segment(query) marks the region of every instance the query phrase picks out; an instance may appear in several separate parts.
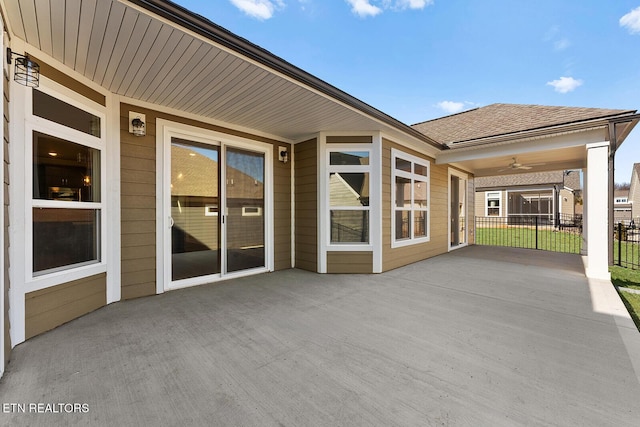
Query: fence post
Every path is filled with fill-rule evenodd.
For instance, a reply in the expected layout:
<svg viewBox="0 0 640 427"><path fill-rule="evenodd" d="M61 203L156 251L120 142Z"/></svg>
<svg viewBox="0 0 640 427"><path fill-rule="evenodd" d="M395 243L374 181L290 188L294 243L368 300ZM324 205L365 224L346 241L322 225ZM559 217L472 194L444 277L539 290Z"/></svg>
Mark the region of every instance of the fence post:
<svg viewBox="0 0 640 427"><path fill-rule="evenodd" d="M622 232L622 224L620 221L618 224L618 266L621 266L621 250Z"/></svg>
<svg viewBox="0 0 640 427"><path fill-rule="evenodd" d="M534 216L535 220L535 249L538 249L538 216Z"/></svg>

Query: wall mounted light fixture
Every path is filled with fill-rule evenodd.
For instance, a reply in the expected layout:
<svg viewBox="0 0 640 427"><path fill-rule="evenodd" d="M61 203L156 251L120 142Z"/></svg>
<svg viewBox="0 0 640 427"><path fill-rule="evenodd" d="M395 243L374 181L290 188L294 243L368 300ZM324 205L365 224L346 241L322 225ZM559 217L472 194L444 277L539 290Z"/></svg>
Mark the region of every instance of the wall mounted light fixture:
<svg viewBox="0 0 640 427"><path fill-rule="evenodd" d="M129 114L129 132L136 136L146 136L146 116L143 114L130 111Z"/></svg>
<svg viewBox="0 0 640 427"><path fill-rule="evenodd" d="M278 148L279 160L284 163L286 164L288 161L288 152L286 147L280 146Z"/></svg>
<svg viewBox="0 0 640 427"><path fill-rule="evenodd" d="M9 48L7 48L7 63L11 64L14 56L18 58L15 59L14 81L22 85L29 87L38 87L39 85L40 69L39 64L33 61L26 55L22 55L14 52Z"/></svg>

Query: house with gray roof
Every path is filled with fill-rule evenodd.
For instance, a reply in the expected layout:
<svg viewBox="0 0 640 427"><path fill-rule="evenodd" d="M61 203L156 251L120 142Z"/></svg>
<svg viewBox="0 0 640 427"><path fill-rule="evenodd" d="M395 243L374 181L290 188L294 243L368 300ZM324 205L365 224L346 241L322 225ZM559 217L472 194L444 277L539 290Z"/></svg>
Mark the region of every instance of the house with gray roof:
<svg viewBox="0 0 640 427"><path fill-rule="evenodd" d="M612 155L640 120L635 110L497 104L409 126L201 16L167 0L0 0L0 52L6 55L0 88L3 124L0 129L4 216L0 216L0 308L0 371L16 345L96 309L125 300L294 267L318 273L379 273L474 244L475 180L482 177L552 171L583 170L584 186L586 276L608 279L608 244L611 234L607 224Z"/></svg>
<svg viewBox="0 0 640 427"><path fill-rule="evenodd" d="M475 210L475 217L488 217L503 218L506 224L510 218L515 224L520 219L530 219L537 216L541 223L552 224L559 220L566 222L573 222L576 215L582 216L581 199L580 170L575 170L559 171L532 172L512 175L500 175L489 177L478 177L474 179L476 197Z"/></svg>
<svg viewBox="0 0 640 427"><path fill-rule="evenodd" d="M640 163L635 163L632 169L632 173L630 181L630 185L628 193L628 202L630 205L631 213L631 217L634 221L636 225L640 225Z"/></svg>

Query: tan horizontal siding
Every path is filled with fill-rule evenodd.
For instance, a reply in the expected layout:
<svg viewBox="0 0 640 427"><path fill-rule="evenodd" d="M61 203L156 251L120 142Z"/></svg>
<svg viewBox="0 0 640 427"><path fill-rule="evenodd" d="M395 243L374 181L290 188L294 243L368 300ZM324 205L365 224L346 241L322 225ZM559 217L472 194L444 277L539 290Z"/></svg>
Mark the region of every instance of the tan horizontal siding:
<svg viewBox="0 0 640 427"><path fill-rule="evenodd" d="M25 338L27 339L56 327L106 305L106 272L97 275L25 294Z"/></svg>
<svg viewBox="0 0 640 427"><path fill-rule="evenodd" d="M434 159L399 145L387 139L383 139L382 162L383 179L382 194L383 218L383 271L389 270L438 255L448 251L448 165L436 165ZM405 153L430 161L430 207L429 211L430 221L430 241L425 243L417 244L396 248L391 247L392 208L391 191L391 148L395 148Z"/></svg>
<svg viewBox="0 0 640 427"><path fill-rule="evenodd" d="M372 143L372 136L368 135L362 136L326 136L326 143Z"/></svg>
<svg viewBox="0 0 640 427"><path fill-rule="evenodd" d="M373 252L333 252L327 251L327 273L357 273L368 274L373 272Z"/></svg>
<svg viewBox="0 0 640 427"><path fill-rule="evenodd" d="M121 227L122 273L121 283L123 299L135 298L156 293L156 162L156 124L159 118L204 129L242 137L273 145L274 213L274 266L276 270L291 268L291 163L278 162L278 147L283 146L288 150L292 149L290 145L282 142L188 119L128 104L121 104L120 118L121 136L121 207L122 223ZM136 137L128 132L128 111L134 111L146 115L146 136Z"/></svg>
<svg viewBox="0 0 640 427"><path fill-rule="evenodd" d="M83 84L64 73L55 67L49 65L49 64L34 56L30 53L29 55L33 61L39 64L40 68L40 73L48 78L101 105L106 107L106 97L100 93Z"/></svg>
<svg viewBox="0 0 640 427"><path fill-rule="evenodd" d="M291 253L292 249L291 240L291 236L292 232L291 227L292 218L291 207L291 163L283 163L278 160L278 152L279 146L285 146L289 153L292 147L288 144L278 143L273 146L274 178L274 270L281 270L291 268Z"/></svg>
<svg viewBox="0 0 640 427"><path fill-rule="evenodd" d="M317 145L316 138L294 145L295 171L295 214L296 268L317 272Z"/></svg>

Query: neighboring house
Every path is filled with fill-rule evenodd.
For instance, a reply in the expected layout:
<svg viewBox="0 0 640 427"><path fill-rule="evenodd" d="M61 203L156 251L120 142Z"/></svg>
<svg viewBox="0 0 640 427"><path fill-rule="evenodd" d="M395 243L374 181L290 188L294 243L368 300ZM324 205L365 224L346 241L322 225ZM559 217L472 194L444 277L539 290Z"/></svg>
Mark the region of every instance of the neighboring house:
<svg viewBox="0 0 640 427"><path fill-rule="evenodd" d="M5 215L0 217L1 234L0 293L2 344L0 352L6 363L12 348L28 339L107 304L222 280L296 267L320 273L380 273L474 243L474 177L495 175L515 158L524 163L545 163L546 170L583 169L585 178L587 276L608 278L607 242L610 235L607 225L609 151L621 144L640 119L633 110L528 106L497 104L410 127L198 15L166 0L68 0L64 1L0 0L0 24L4 29L0 51L6 54L1 91L4 125L0 127L4 148L0 153ZM30 60L39 63L40 79L36 89ZM28 62L15 54L30 56Z"/></svg>
<svg viewBox="0 0 640 427"><path fill-rule="evenodd" d="M636 226L640 225L640 163L636 163L633 165L629 191L628 201L631 205L631 216L634 220Z"/></svg>
<svg viewBox="0 0 640 427"><path fill-rule="evenodd" d="M613 207L614 211L614 221L616 224L621 222L628 225L632 218L632 205L633 205L629 199L629 189L615 189L613 197L614 201Z"/></svg>
<svg viewBox="0 0 640 427"><path fill-rule="evenodd" d="M475 217L498 217L512 220L516 223L521 220L527 220L536 217L545 223L554 224L558 219L571 221L576 213L576 199L580 199L580 170L575 170L561 171L531 172L514 175L501 175L489 177L475 177L475 188L476 194ZM562 217L555 216L558 212Z"/></svg>

